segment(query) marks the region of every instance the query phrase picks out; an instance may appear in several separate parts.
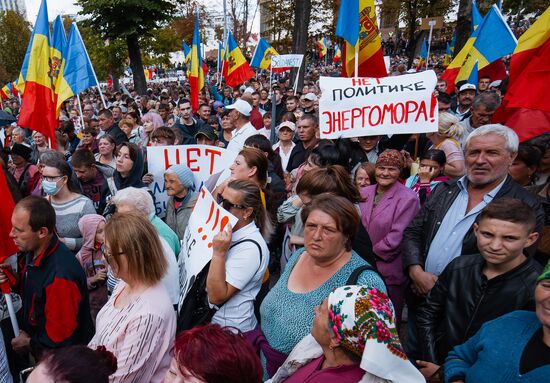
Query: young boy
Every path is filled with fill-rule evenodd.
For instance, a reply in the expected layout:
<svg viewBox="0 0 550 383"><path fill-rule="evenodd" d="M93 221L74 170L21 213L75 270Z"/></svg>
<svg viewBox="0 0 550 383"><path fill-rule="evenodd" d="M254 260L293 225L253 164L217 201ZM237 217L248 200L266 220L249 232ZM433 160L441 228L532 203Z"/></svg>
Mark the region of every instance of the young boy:
<svg viewBox="0 0 550 383"><path fill-rule="evenodd" d="M458 257L446 267L418 312L418 332L423 359L419 364L425 376L430 376L439 368L434 364L442 364L450 350L455 346L465 342L478 331L482 324L515 310L534 310L534 289L536 281L542 270L542 266L533 259L526 256L523 250L536 242L539 234L534 231L536 223L536 217L533 209L518 199L502 198L489 203L479 215L474 226L479 254L465 255Z"/></svg>

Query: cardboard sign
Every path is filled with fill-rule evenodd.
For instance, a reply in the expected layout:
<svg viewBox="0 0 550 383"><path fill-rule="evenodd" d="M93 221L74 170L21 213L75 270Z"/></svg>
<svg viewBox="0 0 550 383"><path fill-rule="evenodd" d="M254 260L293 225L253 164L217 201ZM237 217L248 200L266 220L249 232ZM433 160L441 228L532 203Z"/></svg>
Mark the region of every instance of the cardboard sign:
<svg viewBox="0 0 550 383"><path fill-rule="evenodd" d="M166 169L175 164L184 164L194 173L195 179L195 184L198 190L207 179L214 174L218 173L229 167L233 162L237 154L226 149L207 145L182 145L180 146L155 146L147 148L148 169L149 173L153 174L153 183L149 186L153 193L155 200L156 215L163 216L166 209L166 203L168 199L165 189L164 178L164 173Z"/></svg>
<svg viewBox="0 0 550 383"><path fill-rule="evenodd" d="M438 131L438 114L437 99L432 96L438 79L433 71L425 71L418 73L398 76L379 78L343 78L321 77L320 86L322 93L319 104L320 139L334 139L342 137L354 137L374 135L386 135L406 133L422 133Z"/></svg>
<svg viewBox="0 0 550 383"><path fill-rule="evenodd" d="M302 63L304 55L300 54L288 54L286 55L275 55L271 57L271 68L275 69L279 68L283 68L300 67Z"/></svg>
<svg viewBox="0 0 550 383"><path fill-rule="evenodd" d="M186 295L193 284L197 276L212 258L213 254L213 237L224 229L230 223L232 227L237 223L238 219L220 206L216 202L212 196L206 188L202 187L187 226L178 260L180 281L180 298L178 306L179 311Z"/></svg>

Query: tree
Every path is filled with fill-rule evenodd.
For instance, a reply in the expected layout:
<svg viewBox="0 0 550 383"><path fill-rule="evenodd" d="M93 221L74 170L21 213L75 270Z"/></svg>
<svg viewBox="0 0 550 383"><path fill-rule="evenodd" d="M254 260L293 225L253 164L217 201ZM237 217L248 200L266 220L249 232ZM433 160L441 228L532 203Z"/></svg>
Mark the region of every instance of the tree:
<svg viewBox="0 0 550 383"><path fill-rule="evenodd" d="M30 24L19 14L13 11L0 12L0 86L9 81L14 81L18 78L25 55L28 44L30 40L31 32Z"/></svg>
<svg viewBox="0 0 550 383"><path fill-rule="evenodd" d="M133 76L135 90L143 96L146 92L146 81L144 73L140 42L140 38L151 37L153 31L160 28L170 21L176 11L176 0L118 0L114 2L110 0L76 0L82 8L81 14L89 17L90 26L98 30L104 39L115 39L120 38L125 40Z"/></svg>
<svg viewBox="0 0 550 383"><path fill-rule="evenodd" d="M301 54L305 54L308 40L308 32L310 20L312 5L311 0L302 0L297 2L294 21L293 42L293 53ZM299 76L298 88L301 88L303 84L303 74L305 71L305 65L302 65L299 72L293 70L293 76Z"/></svg>

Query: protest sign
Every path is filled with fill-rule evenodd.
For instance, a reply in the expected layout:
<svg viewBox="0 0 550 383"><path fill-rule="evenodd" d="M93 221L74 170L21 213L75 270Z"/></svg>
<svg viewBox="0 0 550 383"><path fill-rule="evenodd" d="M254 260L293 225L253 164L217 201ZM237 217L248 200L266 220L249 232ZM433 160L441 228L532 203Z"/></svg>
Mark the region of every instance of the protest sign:
<svg viewBox="0 0 550 383"><path fill-rule="evenodd" d="M198 198L192 213L189 219L178 260L180 281L180 289L179 310L188 291L193 284L196 277L213 257L213 237L226 228L229 223L233 228L238 220L238 219L220 206L216 202L212 196L206 188L201 187Z"/></svg>
<svg viewBox="0 0 550 383"><path fill-rule="evenodd" d="M437 80L436 74L432 71L427 71L407 75L379 78L343 78L321 77L320 86L322 94L319 104L320 139L334 139L342 137L354 137L374 135L435 132L438 128L438 113L437 100L433 95Z"/></svg>
<svg viewBox="0 0 550 383"><path fill-rule="evenodd" d="M195 179L195 184L198 190L204 182L212 175L221 172L232 164L237 154L226 149L213 146L203 145L181 145L179 146L155 146L147 148L148 169L149 173L153 174L153 182L150 187L155 199L155 203L156 215L163 216L166 209L167 198L164 181L164 173L167 168L175 164L184 164L194 173Z"/></svg>
<svg viewBox="0 0 550 383"><path fill-rule="evenodd" d="M271 69L283 68L300 67L302 63L303 59L303 54L288 54L286 55L275 55L271 57Z"/></svg>

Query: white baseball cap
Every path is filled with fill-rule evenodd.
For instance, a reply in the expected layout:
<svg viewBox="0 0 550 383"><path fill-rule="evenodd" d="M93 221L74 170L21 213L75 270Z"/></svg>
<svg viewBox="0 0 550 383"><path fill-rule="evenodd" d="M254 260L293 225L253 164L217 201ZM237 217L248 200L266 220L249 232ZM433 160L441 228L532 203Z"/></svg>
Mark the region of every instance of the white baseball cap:
<svg viewBox="0 0 550 383"><path fill-rule="evenodd" d="M317 96L313 93L310 92L303 96L304 99L306 100L313 101L317 101Z"/></svg>
<svg viewBox="0 0 550 383"><path fill-rule="evenodd" d="M476 85L468 83L467 83L465 84L464 84L460 87L459 92L461 92L467 90L472 90L476 91L477 89Z"/></svg>
<svg viewBox="0 0 550 383"><path fill-rule="evenodd" d="M249 117L252 110L252 106L246 101L241 99L237 99L234 104L233 104L226 106L226 109L234 109L236 110L243 115Z"/></svg>
<svg viewBox="0 0 550 383"><path fill-rule="evenodd" d="M279 124L277 128L277 132L282 128L284 127L289 128L291 131L295 132L296 128L296 126L293 122L289 121L285 121L280 124Z"/></svg>

